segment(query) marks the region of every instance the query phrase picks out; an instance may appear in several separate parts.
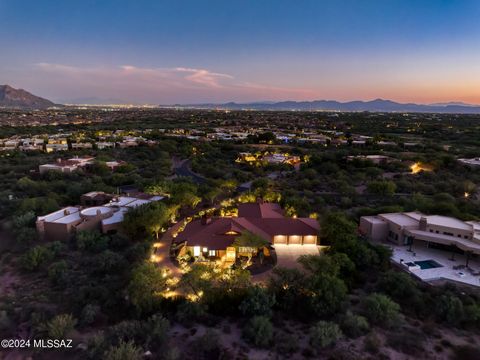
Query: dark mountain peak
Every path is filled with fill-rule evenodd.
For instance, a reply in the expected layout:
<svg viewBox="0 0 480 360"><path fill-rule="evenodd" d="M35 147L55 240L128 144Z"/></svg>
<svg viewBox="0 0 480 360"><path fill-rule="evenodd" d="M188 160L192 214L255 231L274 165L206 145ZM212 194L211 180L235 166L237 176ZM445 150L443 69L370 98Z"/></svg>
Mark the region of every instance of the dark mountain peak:
<svg viewBox="0 0 480 360"><path fill-rule="evenodd" d="M34 95L25 90L21 89L16 89L8 85L0 85L0 107L8 108L27 109L43 109L51 107L56 105L54 103L48 100Z"/></svg>

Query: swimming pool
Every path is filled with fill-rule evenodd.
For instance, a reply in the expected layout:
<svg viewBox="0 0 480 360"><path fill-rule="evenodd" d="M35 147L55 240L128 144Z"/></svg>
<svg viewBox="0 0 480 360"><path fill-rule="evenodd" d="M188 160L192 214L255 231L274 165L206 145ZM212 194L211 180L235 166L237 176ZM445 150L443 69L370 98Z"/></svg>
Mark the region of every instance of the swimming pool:
<svg viewBox="0 0 480 360"><path fill-rule="evenodd" d="M434 268L443 267L442 265L437 262L433 260L426 260L422 261L415 261L414 263L418 265L422 270L426 269L430 269Z"/></svg>

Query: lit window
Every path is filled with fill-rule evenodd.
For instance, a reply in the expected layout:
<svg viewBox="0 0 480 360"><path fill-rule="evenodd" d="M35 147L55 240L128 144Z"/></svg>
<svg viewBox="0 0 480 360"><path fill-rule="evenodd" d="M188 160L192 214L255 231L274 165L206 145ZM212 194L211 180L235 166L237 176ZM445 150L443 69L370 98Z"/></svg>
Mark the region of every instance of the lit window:
<svg viewBox="0 0 480 360"><path fill-rule="evenodd" d="M193 254L195 257L200 256L200 246L194 246L193 249Z"/></svg>
<svg viewBox="0 0 480 360"><path fill-rule="evenodd" d="M207 252L208 250L208 248L207 247L203 247L202 251L203 249L203 252Z"/></svg>
<svg viewBox="0 0 480 360"><path fill-rule="evenodd" d="M209 256L212 257L216 256L216 251L214 250L210 250L209 252Z"/></svg>

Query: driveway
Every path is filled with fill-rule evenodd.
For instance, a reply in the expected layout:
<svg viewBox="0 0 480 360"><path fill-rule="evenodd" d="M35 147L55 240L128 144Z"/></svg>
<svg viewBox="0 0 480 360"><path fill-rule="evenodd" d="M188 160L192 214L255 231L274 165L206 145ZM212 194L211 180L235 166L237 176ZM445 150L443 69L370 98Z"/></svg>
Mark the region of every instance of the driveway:
<svg viewBox="0 0 480 360"><path fill-rule="evenodd" d="M318 245L290 245L276 244L274 246L277 258L277 267L294 268L301 269L301 265L297 261L298 258L303 255L319 255Z"/></svg>

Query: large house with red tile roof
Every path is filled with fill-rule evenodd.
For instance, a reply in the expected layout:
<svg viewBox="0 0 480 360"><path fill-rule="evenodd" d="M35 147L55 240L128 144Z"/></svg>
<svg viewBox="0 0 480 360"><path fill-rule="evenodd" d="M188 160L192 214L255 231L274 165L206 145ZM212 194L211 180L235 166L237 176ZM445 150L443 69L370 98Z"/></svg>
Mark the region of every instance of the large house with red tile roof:
<svg viewBox="0 0 480 360"><path fill-rule="evenodd" d="M244 232L250 232L259 236L268 241L273 245L279 244L286 245L316 245L320 227L317 220L309 218L293 218L285 217L283 210L279 204L273 203L246 203L238 205L238 217L218 217L197 219L187 224L184 230L175 239L176 244L185 244L187 248L194 257L201 256L208 259L231 258L234 250L232 246L237 236Z"/></svg>

